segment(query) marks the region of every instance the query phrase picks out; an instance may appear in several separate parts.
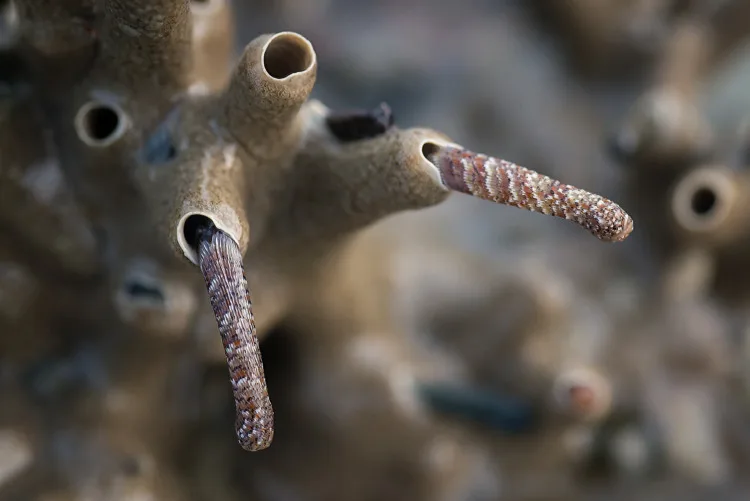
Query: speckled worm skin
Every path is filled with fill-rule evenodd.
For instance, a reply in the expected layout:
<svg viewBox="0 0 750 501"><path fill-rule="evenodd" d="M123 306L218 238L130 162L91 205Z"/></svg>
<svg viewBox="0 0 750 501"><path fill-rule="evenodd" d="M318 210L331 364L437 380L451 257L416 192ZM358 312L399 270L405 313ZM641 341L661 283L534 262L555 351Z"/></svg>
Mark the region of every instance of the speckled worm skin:
<svg viewBox="0 0 750 501"><path fill-rule="evenodd" d="M258 451L266 448L271 444L274 433L274 412L269 398L248 288L239 247L231 237L222 231L212 227L204 230L199 237L199 264L205 280L212 307L217 321L227 360L236 408L236 431L238 440L242 448L248 451Z"/></svg>
<svg viewBox="0 0 750 501"><path fill-rule="evenodd" d="M444 184L450 189L495 202L570 220L585 228L602 241L623 241L633 230L633 220L618 204L600 196L566 184L510 162L451 146L442 146L427 157L439 170Z"/></svg>

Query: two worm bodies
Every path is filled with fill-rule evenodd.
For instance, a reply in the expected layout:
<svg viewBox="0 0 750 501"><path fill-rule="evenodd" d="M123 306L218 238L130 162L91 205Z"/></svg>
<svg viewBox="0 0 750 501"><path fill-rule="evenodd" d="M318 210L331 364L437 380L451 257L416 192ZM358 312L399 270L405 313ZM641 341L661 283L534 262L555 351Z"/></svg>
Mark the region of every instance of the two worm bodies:
<svg viewBox="0 0 750 501"><path fill-rule="evenodd" d="M238 244L227 234L210 224L200 229L197 236L199 262L216 319L226 355L236 408L236 431L239 444L247 451L262 451L271 444L274 434L274 412L269 398L252 309L251 299L243 266L243 257ZM571 220L603 241L622 241L632 232L633 222L629 215L615 203L598 195L570 186L507 161L471 152L459 147L441 146L427 155L427 159L436 167L446 188L498 203Z"/></svg>

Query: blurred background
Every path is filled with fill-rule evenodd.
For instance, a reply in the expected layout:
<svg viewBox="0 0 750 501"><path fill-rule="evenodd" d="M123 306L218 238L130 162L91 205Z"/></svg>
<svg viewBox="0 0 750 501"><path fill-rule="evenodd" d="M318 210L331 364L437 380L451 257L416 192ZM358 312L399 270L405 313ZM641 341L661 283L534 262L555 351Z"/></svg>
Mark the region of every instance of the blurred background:
<svg viewBox="0 0 750 501"><path fill-rule="evenodd" d="M444 132L466 148L507 159L616 201L635 218L635 231L624 243L605 244L566 222L456 194L435 208L390 217L370 230L373 246L383 250L376 267L391 284L382 298L399 327L398 343L376 331L353 333L344 348L309 347L287 326L274 327L261 343L268 381L277 414L276 439L268 451L249 454L237 447L233 427L233 404L221 357L194 362L195 355L147 340L112 365L106 342L76 341L40 362L9 345L0 354L0 500L159 500L163 499L317 501L360 500L518 501L617 500L737 500L750 498L750 138L750 1L734 0L232 0L236 56L258 34L290 30L308 37L317 52L320 70L313 96L333 109L391 107L399 127L428 126ZM149 438L135 444L114 419L95 417L90 408L133 409L156 402L164 404L139 425ZM24 279L0 267L0 304L20 300ZM167 371L171 386L158 395L149 380ZM9 43L13 16L8 16L0 44ZM377 384L357 374L373 374Z"/></svg>

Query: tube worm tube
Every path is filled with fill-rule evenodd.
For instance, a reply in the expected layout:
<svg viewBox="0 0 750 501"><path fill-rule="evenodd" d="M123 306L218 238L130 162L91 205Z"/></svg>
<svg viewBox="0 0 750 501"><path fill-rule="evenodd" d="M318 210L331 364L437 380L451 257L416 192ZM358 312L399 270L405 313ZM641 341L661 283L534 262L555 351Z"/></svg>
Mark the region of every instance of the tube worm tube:
<svg viewBox="0 0 750 501"><path fill-rule="evenodd" d="M633 220L619 205L603 197L563 183L507 161L472 152L457 146L433 147L426 156L438 169L445 185L452 190L472 195L479 198L573 221L603 241L623 241L633 230Z"/></svg>
<svg viewBox="0 0 750 501"><path fill-rule="evenodd" d="M750 179L744 172L736 171L724 166L713 165L694 169L677 182L673 190L671 200L671 218L674 232L680 240L698 243L702 246L710 248L729 245L740 240L745 240L748 234L747 224L750 219L750 207L746 195L750 189Z"/></svg>
<svg viewBox="0 0 750 501"><path fill-rule="evenodd" d="M655 76L656 82L634 105L610 144L613 154L619 159L634 163L638 166L656 163L669 166L676 165L705 156L710 152L713 141L713 133L707 121L697 106L700 76L704 71L712 53L712 39L709 31L703 20L689 18L680 22L666 44Z"/></svg>
<svg viewBox="0 0 750 501"><path fill-rule="evenodd" d="M253 150L254 156L261 159L274 158L289 147L288 137L293 137L295 119L301 107L307 99L315 82L317 69L316 55L310 42L300 35L292 32L283 32L272 35L262 35L251 42L246 48L230 81L229 86L223 97L224 120L226 126L245 147Z"/></svg>
<svg viewBox="0 0 750 501"><path fill-rule="evenodd" d="M271 444L274 433L274 414L268 393L252 309L252 305L242 262L242 254L238 245L230 236L215 227L208 219L193 229L193 240L198 246L199 265L205 280L213 310L217 321L227 360L236 408L236 431L238 440L243 449L250 451L258 451L266 448Z"/></svg>
<svg viewBox="0 0 750 501"><path fill-rule="evenodd" d="M195 93L216 92L225 87L231 74L234 60L234 23L231 6L229 0L208 0L198 1L192 0L190 4L193 22L193 45L194 63L192 80L190 90Z"/></svg>
<svg viewBox="0 0 750 501"><path fill-rule="evenodd" d="M144 143L134 177L150 208L157 230L165 237L177 255L184 255L191 263L198 265L197 248L189 242L189 236L186 230L191 224L191 218L207 218L219 229L228 234L238 243L243 255L248 247L250 226L245 204L249 184L246 178L246 171L238 153L238 145L228 135L206 130L206 125L213 121L212 110L191 103L173 110L160 125L155 128Z"/></svg>
<svg viewBox="0 0 750 501"><path fill-rule="evenodd" d="M288 198L279 205L286 205L290 209L274 213L269 228L276 242L289 239L295 248L301 239L310 242L331 242L333 238L353 232L396 212L419 209L435 205L445 200L450 192L441 182L437 169L424 155L424 150L450 144L450 140L443 134L424 128L402 129L393 126L386 107L381 106L372 117L368 112L334 113L319 101L311 100L305 105L300 113L304 127L304 141L295 159L290 175L286 178L283 196Z"/></svg>
<svg viewBox="0 0 750 501"><path fill-rule="evenodd" d="M75 51L93 44L95 39L93 22L94 14L94 0L16 0L14 4L18 13L21 35L25 42L38 52L47 56L54 56Z"/></svg>
<svg viewBox="0 0 750 501"><path fill-rule="evenodd" d="M24 61L34 76L40 88L48 91L66 86L79 79L90 71L95 62L98 51L98 39L95 20L95 2L91 0L16 0L14 4L17 14L18 24L19 48L24 57ZM54 78L47 77L54 74Z"/></svg>
<svg viewBox="0 0 750 501"><path fill-rule="evenodd" d="M192 37L192 23L189 0L104 0L103 5L103 25L101 30L102 46L102 60L110 70L116 73L119 79L133 89L148 85L162 86L167 89L180 90L188 86L193 64Z"/></svg>

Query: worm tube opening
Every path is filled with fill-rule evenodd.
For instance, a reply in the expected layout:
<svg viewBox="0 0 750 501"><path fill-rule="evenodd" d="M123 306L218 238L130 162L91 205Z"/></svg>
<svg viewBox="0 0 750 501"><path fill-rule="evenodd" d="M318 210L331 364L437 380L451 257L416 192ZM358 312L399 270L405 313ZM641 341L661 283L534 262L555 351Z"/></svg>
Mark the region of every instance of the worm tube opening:
<svg viewBox="0 0 750 501"><path fill-rule="evenodd" d="M433 180L442 187L446 189L450 189L450 185L447 183L443 173L439 167L439 155L444 147L456 147L460 148L460 145L450 143L438 144L436 141L426 140L422 142L420 151L424 161L425 165Z"/></svg>
<svg viewBox="0 0 750 501"><path fill-rule="evenodd" d="M297 73L302 73L309 70L313 65L315 61L314 51L310 42L300 35L292 33L282 33L273 37L267 44L263 53L263 67L267 74L273 78L280 80L287 78Z"/></svg>
<svg viewBox="0 0 750 501"><path fill-rule="evenodd" d="M184 222L182 232L185 242L194 252L198 252L200 241L205 234L209 232L215 231L216 227L212 220L206 216L199 214L195 214L187 217Z"/></svg>
<svg viewBox="0 0 750 501"><path fill-rule="evenodd" d="M611 382L603 375L593 369L581 368L575 368L561 373L554 382L552 391L553 397L559 409L572 416L584 421L594 421L602 419L608 415L612 407L613 401L613 390Z"/></svg>
<svg viewBox="0 0 750 501"><path fill-rule="evenodd" d="M240 242L241 233L241 229L229 218L214 214L214 217L204 213L196 212L189 212L182 217L179 221L176 230L177 242L184 255L195 265L199 265L199 257L200 239L206 231L220 230L225 233L235 242Z"/></svg>
<svg viewBox="0 0 750 501"><path fill-rule="evenodd" d="M118 107L108 104L97 102L88 102L81 107L75 118L75 125L76 131L80 139L86 144L93 147L105 147L112 144L123 136L127 127L127 119L123 111Z"/></svg>
<svg viewBox="0 0 750 501"><path fill-rule="evenodd" d="M679 182L675 189L672 201L672 213L677 225L680 229L691 233L698 232L704 233L716 231L722 226L729 216L736 199L735 181L731 178L728 172L724 172L719 169L708 168L693 172Z"/></svg>

